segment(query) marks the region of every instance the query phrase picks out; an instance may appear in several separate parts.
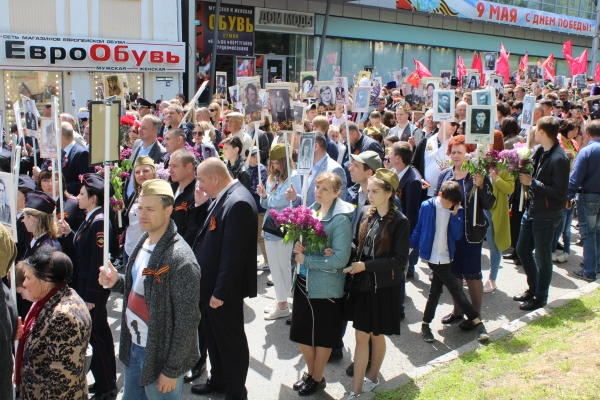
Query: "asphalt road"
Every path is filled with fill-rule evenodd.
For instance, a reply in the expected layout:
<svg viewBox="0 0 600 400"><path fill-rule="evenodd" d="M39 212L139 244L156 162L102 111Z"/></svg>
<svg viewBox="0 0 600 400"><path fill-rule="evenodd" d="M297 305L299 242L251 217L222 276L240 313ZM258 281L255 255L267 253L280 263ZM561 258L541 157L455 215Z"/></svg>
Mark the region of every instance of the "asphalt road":
<svg viewBox="0 0 600 400"><path fill-rule="evenodd" d="M289 340L289 329L284 320L264 321L263 309L274 302L275 297L274 288L266 286L268 272L257 271L258 287L258 297L245 300L245 321L250 350L250 366L246 383L250 399L295 399L299 397L291 388L292 384L299 379L305 369L305 365L297 346ZM420 331L422 316L429 290L428 266L419 261L416 277L407 282L406 317L402 322L402 335L386 337L387 351L380 375L380 381L386 381L405 373L465 344L475 338L475 331L465 332L460 330L457 324L444 326L439 319L452 311L452 300L446 290L442 296L432 328L436 341L430 345L422 341ZM509 261L503 260L498 276L498 288L492 293L484 294L482 317L489 332L525 314L511 298L526 289L526 278L522 268ZM354 331L349 325L344 340L345 346L343 359L328 364L324 374L328 382L325 390L310 396L315 399L340 399L351 388L352 378L345 375L345 368L350 364L354 348ZM588 283L572 275L572 271L577 270L582 259L582 247L574 245L579 238L577 231L573 226L571 255L568 261L562 264L555 263L549 301ZM122 300L120 295L113 295L109 300L109 319L118 352ZM223 399L225 395L195 396L190 391L190 384L185 384L182 399ZM485 243L482 258L484 282L489 273L489 252ZM123 364L118 360L118 387L123 387ZM195 383L205 382L207 376L205 372ZM89 373L88 382L94 381Z"/></svg>

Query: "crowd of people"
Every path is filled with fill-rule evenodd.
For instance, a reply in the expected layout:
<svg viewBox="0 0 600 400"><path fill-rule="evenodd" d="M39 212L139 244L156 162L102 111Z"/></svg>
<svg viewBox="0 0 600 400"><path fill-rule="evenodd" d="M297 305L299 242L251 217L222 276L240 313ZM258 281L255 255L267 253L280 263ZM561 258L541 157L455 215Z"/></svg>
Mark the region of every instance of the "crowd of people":
<svg viewBox="0 0 600 400"><path fill-rule="evenodd" d="M227 393L227 399L247 399L248 343L244 329L244 298L257 296L257 270L269 271L276 301L264 310L264 320L287 319L290 340L296 343L307 367L299 382L288 382L301 395L309 395L326 387L325 366L331 358L341 358L348 321L355 330L354 362L345 370L354 380L345 398L350 400L376 388L386 351L385 335L400 335L400 322L405 316L405 288L415 276L419 258L429 266L431 284L421 326L422 339L428 343L436 341L431 326L444 285L452 296L454 309L440 321L474 333L477 341L489 340L481 309L487 293L496 290L502 258L523 266L529 288L524 293L512 293L521 310L530 311L547 305L553 266L570 258L572 220L576 211L584 261L572 274L587 281L596 280L600 265L600 124L583 98L600 93L600 86L581 91L533 82L522 86L507 84L497 96L494 138L489 150L524 148L533 153L533 171L515 177L505 170L471 174L464 166L476 146L465 139L467 109L472 103L470 90L456 89L454 120L437 123L430 108L417 121L401 88L383 87L366 114L346 113L341 105L331 112L306 100L305 132L314 132L314 154L310 174L301 176L297 170L301 133L279 134L267 118L255 129L241 112L212 103L205 107L185 103L184 96L155 105L140 97L127 113L135 118L121 142L132 171L123 176L123 208L104 215L104 177L90 166L88 118L61 114L62 174L35 152L28 136L23 144L18 190L17 244L0 224L0 276L4 278L0 303L2 342L0 349L0 398L12 398L13 382L21 399L58 398L107 400L117 397L117 360L106 308L111 292L122 294L123 302L118 357L125 366L123 399L180 399L184 386L201 375L210 356L211 371L206 383L191 385L192 394ZM318 221L328 241L324 249L288 240L273 215L304 205ZM523 100L528 92L537 98L532 116L522 116ZM481 257L484 240L490 252L490 271L484 282ZM112 262L103 266L104 246L109 246ZM6 276L15 263L15 282L7 282ZM7 285L15 285L18 295L15 303ZM88 368L95 379L91 386L86 383ZM520 127L524 118L531 118L531 127ZM104 220L109 219L109 232L104 231ZM58 196L59 181L65 192Z"/></svg>

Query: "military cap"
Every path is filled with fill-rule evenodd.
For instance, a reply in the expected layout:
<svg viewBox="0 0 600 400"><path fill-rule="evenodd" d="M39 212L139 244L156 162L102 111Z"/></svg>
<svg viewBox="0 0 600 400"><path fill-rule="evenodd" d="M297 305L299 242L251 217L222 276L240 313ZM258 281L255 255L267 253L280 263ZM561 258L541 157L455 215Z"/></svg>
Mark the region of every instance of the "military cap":
<svg viewBox="0 0 600 400"><path fill-rule="evenodd" d="M153 195L161 195L168 196L174 198L173 191L170 184L166 180L160 179L153 179L147 181L143 183L141 192L140 197L148 196Z"/></svg>
<svg viewBox="0 0 600 400"><path fill-rule="evenodd" d="M388 169L384 168L381 168L376 171L375 177L391 185L394 192L395 191L396 191L399 185L399 182L398 177L396 173Z"/></svg>
<svg viewBox="0 0 600 400"><path fill-rule="evenodd" d="M56 205L55 201L52 197L41 191L32 191L27 194L25 198L25 207L49 214L51 214L55 211Z"/></svg>
<svg viewBox="0 0 600 400"><path fill-rule="evenodd" d="M382 168L382 162L380 156L376 152L371 150L367 150L357 155L351 154L350 155L351 158L363 164L366 164L371 170L376 171Z"/></svg>

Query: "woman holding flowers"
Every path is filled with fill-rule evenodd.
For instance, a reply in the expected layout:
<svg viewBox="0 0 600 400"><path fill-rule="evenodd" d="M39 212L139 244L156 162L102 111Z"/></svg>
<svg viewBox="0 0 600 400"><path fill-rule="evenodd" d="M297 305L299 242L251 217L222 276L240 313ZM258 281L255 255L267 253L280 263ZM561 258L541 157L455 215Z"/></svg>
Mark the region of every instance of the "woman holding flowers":
<svg viewBox="0 0 600 400"><path fill-rule="evenodd" d="M447 153L450 157L453 167L443 171L438 180L436 194L444 182L453 180L460 184L463 194L463 200L461 205L465 210L465 219L464 234L460 240L456 242L455 256L451 264L451 271L461 283L466 280L474 310L481 314L483 291L481 264L482 245L489 223L484 214L484 210L490 210L494 204L495 198L491 181L480 172L485 170L483 159L485 155L479 152L472 156L468 155L477 149L475 145L465 143L465 136L460 135L452 138L449 143ZM453 312L442 318L443 324L448 324L458 321L462 321L459 327L464 330L472 330L475 326L472 321L464 320L462 311L455 301ZM473 222L474 210L476 219L475 225ZM475 160L467 159L468 156Z"/></svg>
<svg viewBox="0 0 600 400"><path fill-rule="evenodd" d="M398 175L391 170L380 168L368 181L368 197L370 205L363 208L358 217L360 222L354 240L358 250L357 260L351 264L350 274L369 274L373 285L369 292L350 293L346 307L346 318L352 321L355 329L356 345L354 356L354 374L352 390L345 399L355 399L362 391L370 391L379 384L378 374L386 352L385 335L400 335L400 294L399 285L402 281L402 275L408 263L410 228L408 219L394 206L395 194L399 184ZM372 344L371 369L368 377L364 377L369 359L369 339Z"/></svg>
<svg viewBox="0 0 600 400"><path fill-rule="evenodd" d="M351 221L354 210L352 205L338 198L342 187L342 180L337 174L325 172L315 178L315 203L309 208L314 211L319 223L315 223L315 231L323 230L327 238L326 247L331 250L326 257L323 248L312 248L311 244L297 242L294 247L295 258L298 264L293 301L294 312L291 324L290 339L297 343L307 365L308 371L304 373L301 379L293 385L294 390L298 390L300 395L308 395L326 387L326 381L323 374L333 347L337 347L342 337L343 319L344 275L342 271L346 266L350 257L352 236Z"/></svg>
<svg viewBox="0 0 600 400"><path fill-rule="evenodd" d="M301 186L300 177L294 167L293 160L289 160L291 171L288 171L288 162L286 158L286 151L284 142L274 146L270 151L267 184L266 188L261 182L257 185L256 192L260 197L260 205L267 210L266 215L263 221L263 235L265 242L266 255L268 260L276 295L276 304L265 309L265 320L273 320L289 316L290 312L287 300L291 291L292 276L291 271L291 256L293 248L293 242L284 243L283 234L268 228L272 226L273 216L274 212L281 212L289 203L285 197L285 192L292 185L299 188Z"/></svg>
<svg viewBox="0 0 600 400"><path fill-rule="evenodd" d="M489 178L492 182L493 188L493 194L496 198L494 203L490 210L484 210L489 223L486 238L490 252L490 272L488 281L485 284L483 290L486 293L492 292L497 288L496 281L499 267L502 260L502 252L511 246L509 211L508 197L513 193L515 186L515 179L509 172L504 169L500 170L492 166L489 170ZM504 151L504 136L500 131L496 131L494 135L494 142L490 157L496 160L499 160L499 152Z"/></svg>

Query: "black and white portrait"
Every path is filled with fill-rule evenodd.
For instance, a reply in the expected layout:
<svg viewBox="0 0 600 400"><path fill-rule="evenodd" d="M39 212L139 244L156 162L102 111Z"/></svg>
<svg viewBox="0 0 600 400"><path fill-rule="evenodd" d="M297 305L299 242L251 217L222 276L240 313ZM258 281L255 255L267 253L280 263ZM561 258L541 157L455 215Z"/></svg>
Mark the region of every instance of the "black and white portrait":
<svg viewBox="0 0 600 400"><path fill-rule="evenodd" d="M267 92L265 89L261 89L259 92L259 96L261 104L262 109L268 109L269 105Z"/></svg>
<svg viewBox="0 0 600 400"><path fill-rule="evenodd" d="M467 75L465 75L461 77L461 86L463 90L467 89L469 81L469 76Z"/></svg>
<svg viewBox="0 0 600 400"><path fill-rule="evenodd" d="M600 96L592 96L584 99L584 100L587 104L589 112L590 118L593 120L600 119Z"/></svg>
<svg viewBox="0 0 600 400"><path fill-rule="evenodd" d="M370 85L367 87L356 87L354 90L354 106L353 111L358 112L367 112L369 108L369 104L371 89Z"/></svg>
<svg viewBox="0 0 600 400"><path fill-rule="evenodd" d="M468 78L468 83L467 88L470 89L475 89L479 87L480 85L480 80L479 82L480 77L479 74L470 74Z"/></svg>
<svg viewBox="0 0 600 400"><path fill-rule="evenodd" d="M25 114L25 126L28 131L38 131L37 117L35 107L35 103L32 99L25 98L23 101L23 110Z"/></svg>
<svg viewBox="0 0 600 400"><path fill-rule="evenodd" d="M577 89L585 89L586 87L586 75L584 74L579 74L574 76L574 81L575 85L572 85L577 87Z"/></svg>
<svg viewBox="0 0 600 400"><path fill-rule="evenodd" d="M433 109L434 113L433 118L434 121L450 121L454 120L454 90L435 90L433 98Z"/></svg>
<svg viewBox="0 0 600 400"><path fill-rule="evenodd" d="M472 105L494 105L495 95L495 90L491 89L485 89L483 90L477 90L472 92Z"/></svg>
<svg viewBox="0 0 600 400"><path fill-rule="evenodd" d="M532 126L533 120L533 116L535 104L535 96L531 95L525 95L523 102L523 109L521 119L521 128L528 128Z"/></svg>
<svg viewBox="0 0 600 400"><path fill-rule="evenodd" d="M450 86L452 71L448 70L442 70L441 72L440 70L441 83L441 87L444 88L449 88Z"/></svg>
<svg viewBox="0 0 600 400"><path fill-rule="evenodd" d="M306 117L306 106L303 102L295 101L292 106L293 111L294 127L294 132L304 132L304 126L303 122Z"/></svg>
<svg viewBox="0 0 600 400"><path fill-rule="evenodd" d="M290 112L290 101L289 90L285 89L269 89L269 95L271 106L271 111L273 118L273 122L280 123L286 121Z"/></svg>
<svg viewBox="0 0 600 400"><path fill-rule="evenodd" d="M12 235L13 239L16 239L16 197L13 190L14 184L14 178L10 173L0 172L0 223L2 223Z"/></svg>
<svg viewBox="0 0 600 400"><path fill-rule="evenodd" d="M531 63L527 65L527 78L530 79L536 79L539 77L538 72L538 68L537 63Z"/></svg>
<svg viewBox="0 0 600 400"><path fill-rule="evenodd" d="M42 158L58 158L57 140L52 118L42 118L40 121L40 154Z"/></svg>
<svg viewBox="0 0 600 400"><path fill-rule="evenodd" d="M235 104L236 103L239 101L238 96L238 86L231 86L227 89L229 89L229 93L231 102Z"/></svg>
<svg viewBox="0 0 600 400"><path fill-rule="evenodd" d="M11 208L10 204L8 200L10 198L6 195L10 190L12 183L9 179L8 184L5 179L0 179L0 222L4 224L11 224Z"/></svg>
<svg viewBox="0 0 600 400"><path fill-rule="evenodd" d="M334 77L335 87L335 101L336 105L348 105L348 83L346 77Z"/></svg>
<svg viewBox="0 0 600 400"><path fill-rule="evenodd" d="M315 88L317 77L317 71L301 71L301 93L303 99L315 99Z"/></svg>
<svg viewBox="0 0 600 400"><path fill-rule="evenodd" d="M312 133L302 133L300 140L300 144L298 156L298 173L302 175L308 175L311 171L313 166L314 154L314 147L315 139Z"/></svg>
<svg viewBox="0 0 600 400"><path fill-rule="evenodd" d="M334 85L333 81L317 81L317 91L318 107L327 110L335 110L336 99L334 95Z"/></svg>
<svg viewBox="0 0 600 400"><path fill-rule="evenodd" d="M220 71L216 72L216 78L217 80L215 98L218 100L226 100L227 98L227 73L225 72L218 72Z"/></svg>
<svg viewBox="0 0 600 400"><path fill-rule="evenodd" d="M504 77L500 75L492 75L491 78L491 86L499 93L504 93Z"/></svg>
<svg viewBox="0 0 600 400"><path fill-rule="evenodd" d="M417 86L413 86L407 82L406 85L406 94L405 101L409 106L411 110L421 110L423 104L423 100L422 96L423 90L421 85Z"/></svg>
<svg viewBox="0 0 600 400"><path fill-rule="evenodd" d="M555 87L560 88L566 87L566 85L565 76L560 75L556 75L554 79L554 83Z"/></svg>
<svg viewBox="0 0 600 400"><path fill-rule="evenodd" d="M496 72L498 53L494 52L486 52L488 53L484 53L484 55L483 60L484 58L483 67L483 73L486 74L493 74Z"/></svg>
<svg viewBox="0 0 600 400"><path fill-rule="evenodd" d="M467 106L467 123L465 135L466 135L466 143L477 144L486 144L493 143L494 125L493 113L496 112L494 106Z"/></svg>

